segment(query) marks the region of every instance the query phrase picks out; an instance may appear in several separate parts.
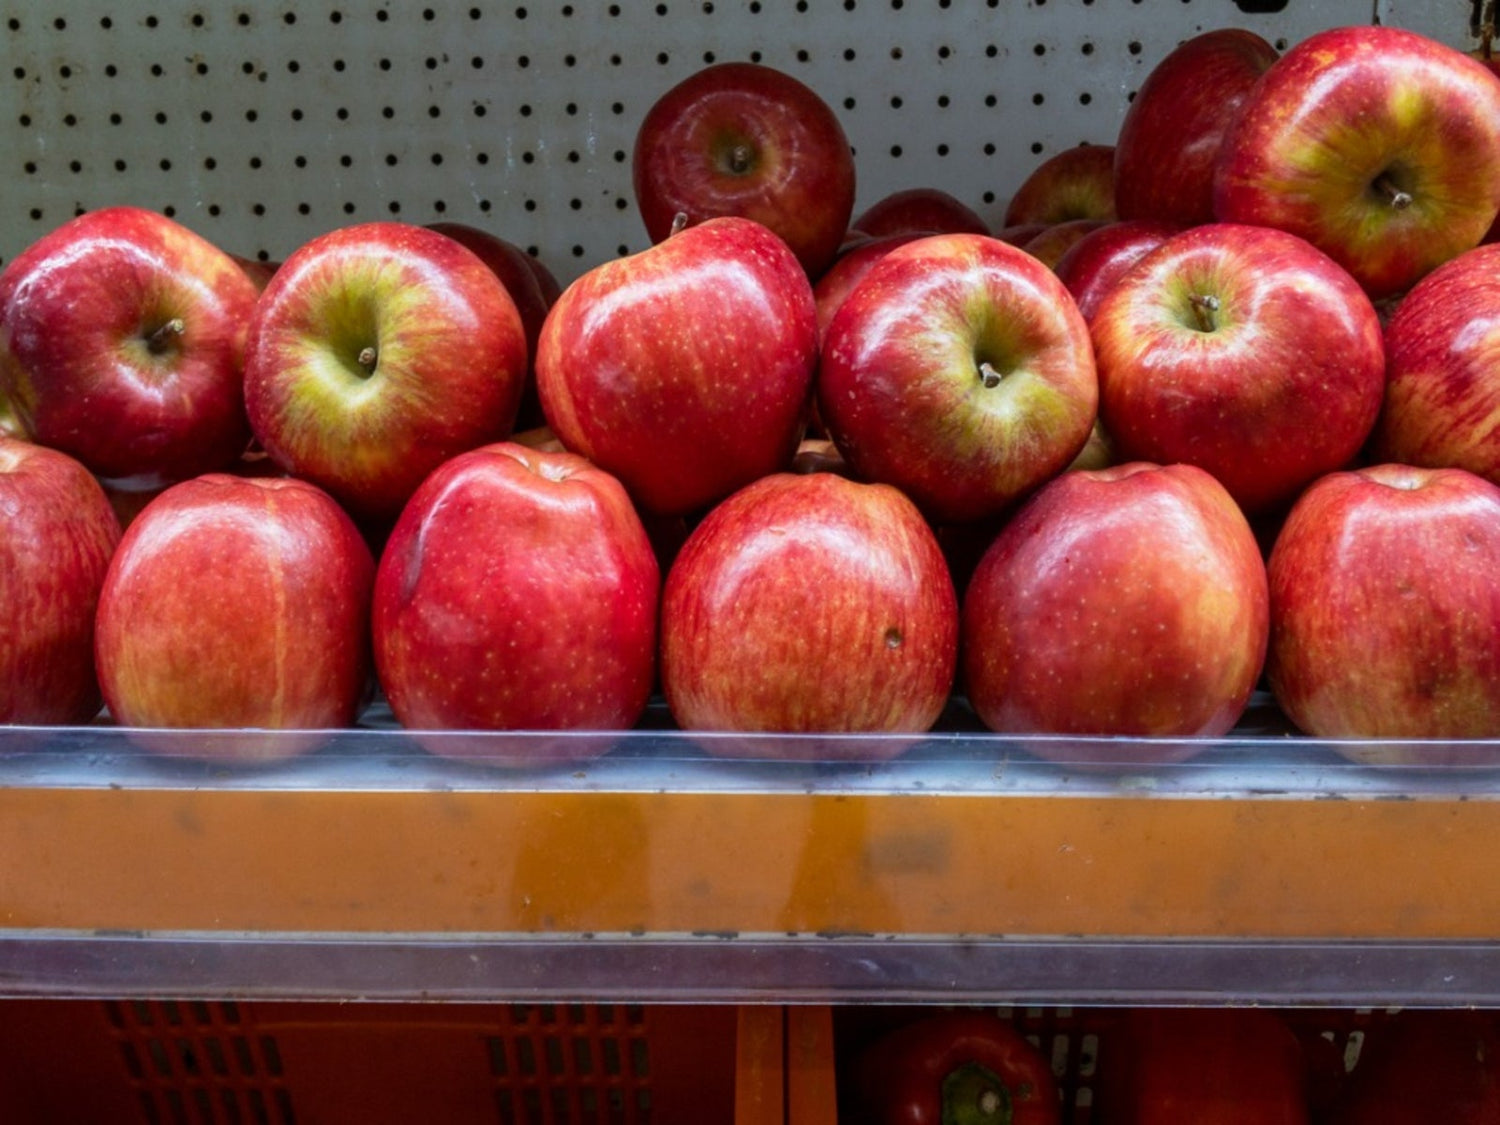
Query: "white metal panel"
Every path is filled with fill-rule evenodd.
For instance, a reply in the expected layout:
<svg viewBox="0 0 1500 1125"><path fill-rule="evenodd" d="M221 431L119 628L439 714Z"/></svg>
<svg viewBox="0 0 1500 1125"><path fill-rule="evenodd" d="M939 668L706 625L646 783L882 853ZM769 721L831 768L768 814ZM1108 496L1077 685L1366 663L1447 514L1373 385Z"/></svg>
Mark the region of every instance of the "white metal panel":
<svg viewBox="0 0 1500 1125"><path fill-rule="evenodd" d="M470 221L529 247L563 277L647 243L631 194L629 155L636 126L657 95L710 60L757 59L806 80L838 111L856 151L861 207L891 189L922 185L942 186L997 222L1014 187L1044 157L1078 142L1111 143L1129 97L1151 65L1182 39L1215 26L1244 25L1285 46L1322 27L1380 18L1469 47L1468 0L1291 0L1279 14L1247 14L1232 0L640 0L457 0L273 0L224 4L200 0L0 0L0 260L82 209L127 202L167 211L234 252L278 259L324 229L374 219Z"/></svg>

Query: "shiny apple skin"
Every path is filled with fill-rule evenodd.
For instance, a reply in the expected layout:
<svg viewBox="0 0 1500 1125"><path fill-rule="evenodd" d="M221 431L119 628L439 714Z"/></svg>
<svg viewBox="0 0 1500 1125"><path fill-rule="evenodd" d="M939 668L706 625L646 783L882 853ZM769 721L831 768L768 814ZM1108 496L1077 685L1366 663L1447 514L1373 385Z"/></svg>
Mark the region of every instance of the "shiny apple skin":
<svg viewBox="0 0 1500 1125"><path fill-rule="evenodd" d="M111 563L100 598L95 648L97 671L111 716L124 727L298 730L325 730L353 725L370 683L369 610L374 571L372 555L349 516L322 489L294 478L209 474L169 488L145 507L128 528ZM323 735L280 739L145 740L148 747L210 758L272 759L306 752L322 741Z"/></svg>
<svg viewBox="0 0 1500 1125"><path fill-rule="evenodd" d="M595 267L568 287L547 318L537 352L538 391L547 421L563 444L618 477L641 507L656 514L679 515L700 511L758 477L785 468L794 455L805 425L817 352L816 308L810 283L787 246L764 225L731 216L689 227L645 251Z"/></svg>
<svg viewBox="0 0 1500 1125"><path fill-rule="evenodd" d="M756 732L922 732L933 726L951 694L957 651L958 608L953 583L935 536L912 503L895 488L853 481L837 473L775 474L756 481L716 506L691 533L667 576L662 607L662 682L671 713L684 730ZM730 743L735 753L770 755L789 751L771 741L747 739ZM845 747L850 754L881 756L898 753L906 742ZM835 753L833 746L820 744L819 753Z"/></svg>
<svg viewBox="0 0 1500 1125"><path fill-rule="evenodd" d="M873 235L848 247L818 280L813 289L817 313L820 346L826 335L827 327L842 302L874 264L889 251L933 232L906 232L886 235Z"/></svg>
<svg viewBox="0 0 1500 1125"><path fill-rule="evenodd" d="M1479 244L1500 211L1500 78L1464 53L1412 32L1385 25L1343 27L1311 35L1288 50L1258 81L1222 144L1214 184L1214 213L1219 220L1273 226L1306 238L1344 266L1375 300L1402 293L1438 265ZM1383 176L1409 197L1409 205L1396 208L1376 185Z"/></svg>
<svg viewBox="0 0 1500 1125"><path fill-rule="evenodd" d="M896 191L882 197L851 220L849 229L875 237L901 234L940 233L960 233L991 234L989 226L978 213L949 193L935 188L911 188Z"/></svg>
<svg viewBox="0 0 1500 1125"><path fill-rule="evenodd" d="M1214 221L1213 188L1215 168L1223 137L1258 79L1279 58L1275 47L1254 32L1239 27L1206 31L1187 40L1165 55L1150 71L1126 110L1114 147L1114 180L1117 215L1122 220L1147 220L1187 226Z"/></svg>
<svg viewBox="0 0 1500 1125"><path fill-rule="evenodd" d="M713 217L736 216L755 220L770 228L790 246L810 278L817 278L835 256L849 224L855 197L855 164L848 140L834 111L806 84L770 66L730 61L705 67L671 88L651 106L638 128L632 159L633 189L645 228L654 244L667 239L680 212L691 226ZM748 155L743 171L730 166L736 145Z"/></svg>
<svg viewBox="0 0 1500 1125"><path fill-rule="evenodd" d="M1207 473L1188 465L1157 466L1136 462L1097 471L1069 472L1043 488L1005 525L980 561L968 586L963 609L964 680L971 703L988 728L1000 732L1186 738L1222 735L1238 722L1262 669L1268 636L1267 579L1260 549L1246 519L1227 492ZM1190 746L1162 746L1164 758L1179 759L1194 752Z"/></svg>
<svg viewBox="0 0 1500 1125"><path fill-rule="evenodd" d="M376 222L341 228L315 238L291 254L265 289L250 324L244 391L253 430L262 447L284 470L320 485L360 519L392 521L426 475L451 456L507 436L513 426L525 382L527 353L522 323L514 302L494 273L473 252L445 235L406 223ZM376 356L372 372L362 368L358 356L368 347Z"/></svg>
<svg viewBox="0 0 1500 1125"><path fill-rule="evenodd" d="M1113 183L1114 145L1085 144L1062 150L1039 164L1019 186L1006 207L1001 228L1034 223L1049 225L1083 219L1109 221L1116 218Z"/></svg>
<svg viewBox="0 0 1500 1125"><path fill-rule="evenodd" d="M409 728L425 730L617 730L629 728L641 717L652 689L661 573L648 534L619 481L578 455L503 442L458 455L433 473L408 503L381 556L374 592L373 626L377 670L396 719ZM426 742L436 752L495 753L494 745L461 740ZM549 743L550 754L598 753L599 742Z"/></svg>
<svg viewBox="0 0 1500 1125"><path fill-rule="evenodd" d="M0 724L83 724L99 713L101 697L94 670L93 647L95 613L105 573L122 532L101 486L81 463L61 452L12 437L0 436L0 516L5 532L0 538L0 604L6 608L0 619Z"/></svg>
<svg viewBox="0 0 1500 1125"><path fill-rule="evenodd" d="M1270 553L1271 643L1267 674L1274 696L1293 723L1310 735L1339 739L1490 739L1500 736L1500 488L1466 471L1382 464L1328 475L1309 488L1291 511ZM1396 744L1338 744L1335 748L1361 760L1436 764L1474 762L1474 754L1452 747ZM1492 747L1486 760L1500 761Z"/></svg>
<svg viewBox="0 0 1500 1125"><path fill-rule="evenodd" d="M428 228L453 238L472 251L497 275L515 304L523 326L527 348L527 380L517 412L515 430L531 429L544 423L535 389L534 362L537 342L547 313L559 293L554 280L549 283L546 279L544 266L519 246L486 230L461 223L441 222L428 224Z"/></svg>
<svg viewBox="0 0 1500 1125"><path fill-rule="evenodd" d="M1052 268L1073 297L1086 321L1091 320L1103 296L1141 258L1184 229L1176 224L1140 220L1122 221L1107 224L1087 233L1070 246Z"/></svg>
<svg viewBox="0 0 1500 1125"><path fill-rule="evenodd" d="M872 267L831 320L823 348L817 390L819 414L832 439L860 477L896 485L937 522L960 522L993 516L1067 467L1089 438L1096 414L1098 388L1087 328L1065 288L1043 264L1017 248L983 235L944 235L919 239L891 251ZM994 386L985 386L984 361L994 365L1000 376Z"/></svg>
<svg viewBox="0 0 1500 1125"><path fill-rule="evenodd" d="M1464 468L1500 485L1500 245L1484 245L1458 256L1426 276L1401 300L1386 327L1387 382L1385 400L1372 442L1372 459L1419 466Z"/></svg>
<svg viewBox="0 0 1500 1125"><path fill-rule="evenodd" d="M1384 390L1384 352L1380 321L1369 299L1347 273L1305 241L1272 228L1208 223L1177 235L1141 259L1102 299L1091 322L1100 386L1100 416L1123 460L1194 464L1214 474L1249 514L1262 513L1290 503L1301 489L1322 474L1347 466L1373 429ZM1208 296L1220 303L1211 331L1199 329L1191 301Z"/></svg>
<svg viewBox="0 0 1500 1125"><path fill-rule="evenodd" d="M228 465L242 453L250 439L242 392L244 337L259 290L230 255L164 214L136 207L114 206L84 213L49 232L15 257L0 274L0 391L30 438L74 456L99 477L176 481Z"/></svg>

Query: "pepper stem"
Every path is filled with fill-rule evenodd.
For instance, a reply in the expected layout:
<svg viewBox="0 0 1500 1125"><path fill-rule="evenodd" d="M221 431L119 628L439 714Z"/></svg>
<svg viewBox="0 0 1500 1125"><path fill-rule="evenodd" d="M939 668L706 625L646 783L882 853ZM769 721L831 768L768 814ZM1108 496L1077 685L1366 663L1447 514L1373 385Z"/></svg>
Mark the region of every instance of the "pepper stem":
<svg viewBox="0 0 1500 1125"><path fill-rule="evenodd" d="M979 1063L970 1061L963 1064L948 1073L942 1080L942 1100L941 1125L1011 1125L1013 1118L1012 1095L1004 1081L993 1071Z"/></svg>

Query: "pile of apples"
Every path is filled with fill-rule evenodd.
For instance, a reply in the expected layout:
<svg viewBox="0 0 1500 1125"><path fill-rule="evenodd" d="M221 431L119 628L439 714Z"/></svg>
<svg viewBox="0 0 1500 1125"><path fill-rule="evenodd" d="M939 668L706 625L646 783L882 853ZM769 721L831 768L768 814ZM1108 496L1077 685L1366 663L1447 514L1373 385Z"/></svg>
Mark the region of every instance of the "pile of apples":
<svg viewBox="0 0 1500 1125"><path fill-rule="evenodd" d="M664 94L639 124L634 190L652 248L593 267L565 289L512 243L463 225L358 224L314 238L272 269L241 261L160 214L123 205L86 213L42 237L0 272L0 601L0 723L68 725L108 714L128 726L302 730L224 753L295 754L358 718L377 683L398 722L414 730L629 729L658 689L682 729L906 735L930 729L958 697L993 731L1116 736L1122 756L1182 757L1235 726L1262 681L1295 725L1360 757L1436 760L1409 740L1500 737L1500 249L1485 244L1500 210L1500 79L1480 60L1405 30L1334 28L1279 52L1247 30L1206 32L1156 63L1110 145L1079 146L1043 163L1014 196L998 229L937 187L902 190L855 216L855 161L837 117L813 90L772 68L739 62L709 66ZM736 754L889 757L910 738L735 740ZM538 754L596 752L598 742L556 739ZM431 743L485 754L484 739Z"/></svg>

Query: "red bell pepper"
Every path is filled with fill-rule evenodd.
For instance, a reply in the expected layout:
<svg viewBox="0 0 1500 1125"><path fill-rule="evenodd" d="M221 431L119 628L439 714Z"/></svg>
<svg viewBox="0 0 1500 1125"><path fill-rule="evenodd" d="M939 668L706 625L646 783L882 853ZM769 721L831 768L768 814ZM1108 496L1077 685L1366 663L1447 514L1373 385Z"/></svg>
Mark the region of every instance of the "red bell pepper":
<svg viewBox="0 0 1500 1125"><path fill-rule="evenodd" d="M1357 1062L1327 1119L1332 1125L1500 1125L1500 1028L1494 1013L1463 1010L1405 1010L1370 1028Z"/></svg>
<svg viewBox="0 0 1500 1125"><path fill-rule="evenodd" d="M1288 1026L1273 1012L1253 1008L1139 1009L1126 1011L1101 1040L1097 1108L1098 1120L1113 1125L1308 1125L1307 1072L1301 1044Z"/></svg>
<svg viewBox="0 0 1500 1125"><path fill-rule="evenodd" d="M961 1011L928 1016L888 1033L861 1055L858 1084L870 1125L1058 1125L1060 1118L1059 1097L1048 1059L1008 1023L996 1015L978 1011Z"/></svg>

